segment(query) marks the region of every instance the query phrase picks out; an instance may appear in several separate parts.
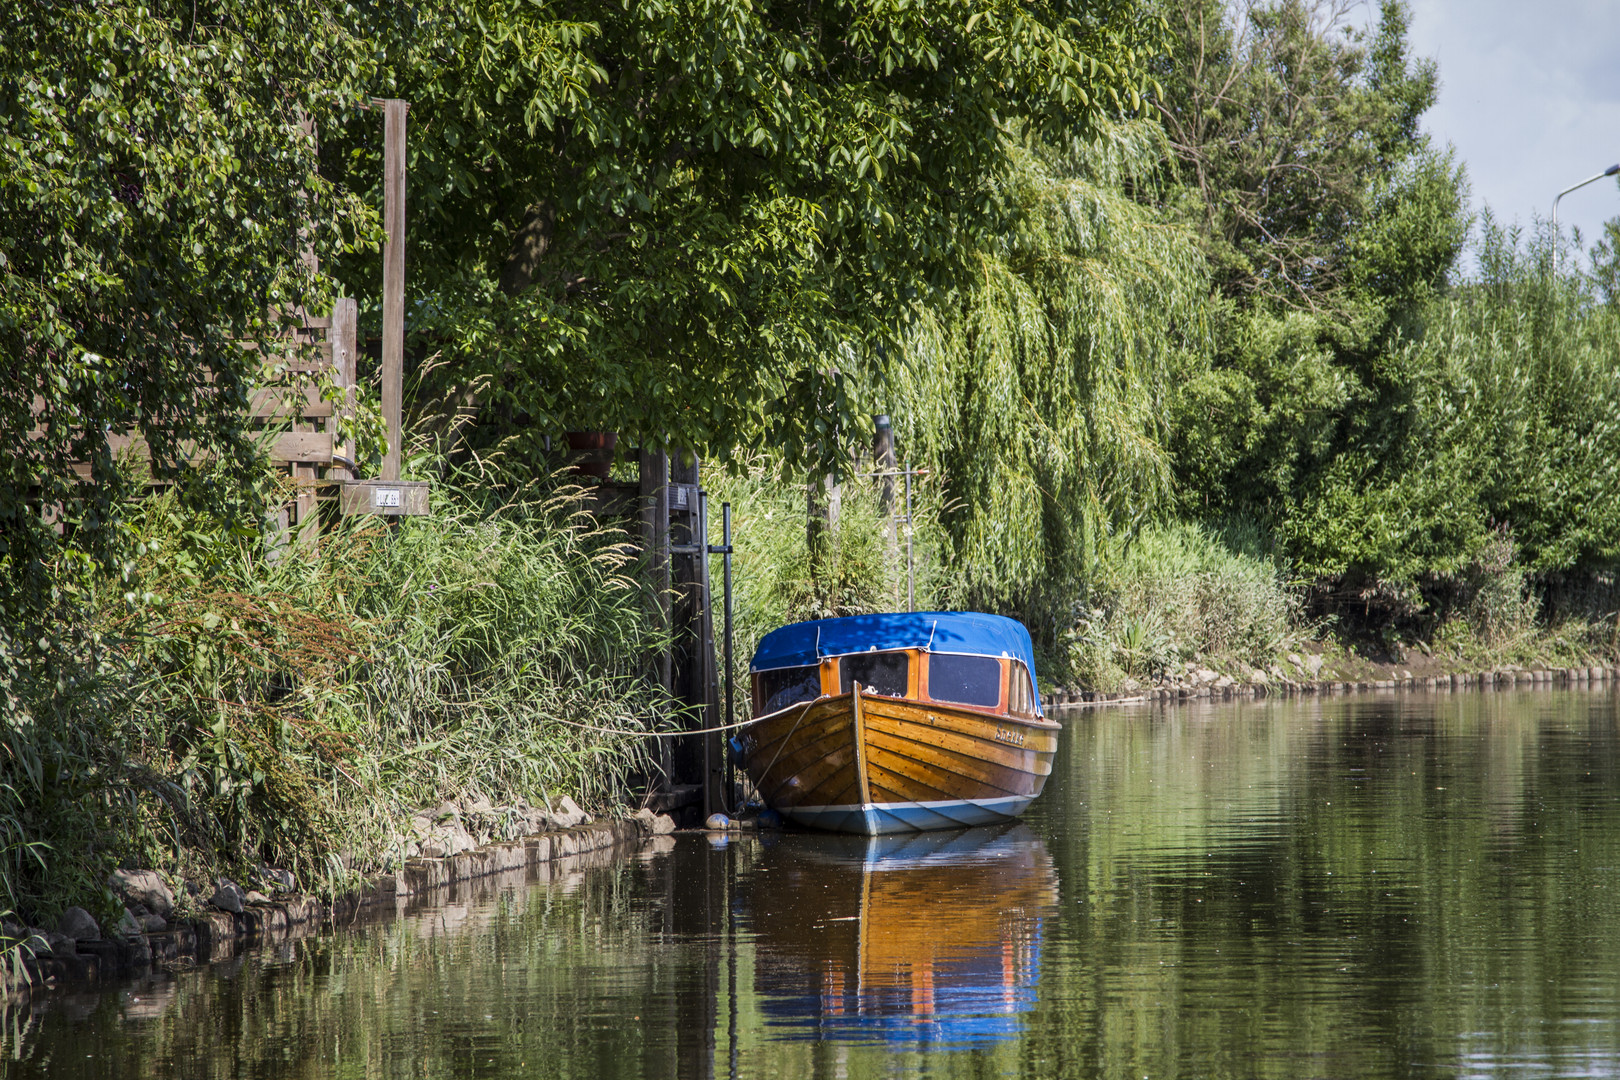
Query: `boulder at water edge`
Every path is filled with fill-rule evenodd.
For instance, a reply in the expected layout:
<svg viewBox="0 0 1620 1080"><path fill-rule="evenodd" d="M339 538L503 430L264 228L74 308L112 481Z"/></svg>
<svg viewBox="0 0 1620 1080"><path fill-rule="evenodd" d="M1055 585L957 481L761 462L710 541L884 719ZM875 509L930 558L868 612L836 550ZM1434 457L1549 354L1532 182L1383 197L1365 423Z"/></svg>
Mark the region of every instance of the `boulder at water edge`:
<svg viewBox="0 0 1620 1080"><path fill-rule="evenodd" d="M218 881L216 891L209 899L209 903L219 909L234 914L243 913L246 896L243 890L233 882L223 878Z"/></svg>
<svg viewBox="0 0 1620 1080"><path fill-rule="evenodd" d="M674 820L668 814L655 814L651 809L643 808L631 816L635 820L643 833L650 836L663 836L671 834L675 831L676 827Z"/></svg>
<svg viewBox="0 0 1620 1080"><path fill-rule="evenodd" d="M100 928L95 920L83 907L68 907L63 913L58 922L58 932L73 941L99 941L101 937Z"/></svg>
<svg viewBox="0 0 1620 1080"><path fill-rule="evenodd" d="M150 911L167 919L173 915L175 900L173 893L156 872L151 870L116 870L110 876L108 882L110 888L126 906L143 905Z"/></svg>

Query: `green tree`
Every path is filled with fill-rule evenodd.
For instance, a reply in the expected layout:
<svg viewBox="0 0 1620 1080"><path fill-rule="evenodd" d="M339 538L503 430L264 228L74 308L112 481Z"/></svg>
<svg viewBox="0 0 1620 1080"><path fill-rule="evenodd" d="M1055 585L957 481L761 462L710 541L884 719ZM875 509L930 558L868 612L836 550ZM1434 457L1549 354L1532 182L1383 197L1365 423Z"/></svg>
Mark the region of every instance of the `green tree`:
<svg viewBox="0 0 1620 1080"><path fill-rule="evenodd" d="M8 0L0 8L6 29L0 54L0 446L0 619L12 631L28 628L51 604L53 572L92 562L114 565L120 553L121 503L131 492L108 447L108 434L139 434L151 445L153 475L192 487L209 474L218 482L198 493L216 503L249 475L255 452L243 419L262 355L249 347L279 332L279 317L319 298L321 281L301 259L306 246L327 257L351 243L366 217L363 206L319 176L314 144L300 122L320 122L352 102L365 51L343 31L341 7L322 0L230 3ZM192 464L201 455L224 467L206 475ZM65 539L42 515L54 508ZM87 479L73 472L74 461L91 463Z"/></svg>
<svg viewBox="0 0 1620 1080"><path fill-rule="evenodd" d="M1175 382L1203 364L1202 305L1208 278L1193 233L1126 195L1128 181L1149 182L1166 149L1151 122L1106 125L1095 140L1073 151L1034 142L1017 148L996 189L1011 228L974 260L973 272L946 300L921 308L892 389L892 408L914 459L932 465L943 488L939 522L948 542L945 596L956 604L1018 614L1045 643L1062 632L1101 559L1166 505L1171 481L1167 408Z"/></svg>
<svg viewBox="0 0 1620 1080"><path fill-rule="evenodd" d="M865 389L877 381L918 298L953 284L1008 225L992 185L1009 156L1009 133L1026 130L1065 140L1089 132L1098 118L1139 99L1153 26L1129 0L919 3L912 0L815 0L797 3L696 0L568 4L482 0L477 4L413 9L367 31L385 44L383 91L411 100L413 321L422 354L437 359L423 388L475 416L470 438L522 458L563 427L599 427L721 452L740 443L772 445L790 459L835 458ZM376 181L375 135L370 121L333 132L324 152L331 170L359 189Z"/></svg>
<svg viewBox="0 0 1620 1080"><path fill-rule="evenodd" d="M1381 4L1379 25L1370 42L1345 21L1355 5L1341 0L1248 0L1235 8L1218 0L1187 0L1171 6L1172 48L1156 64L1164 92L1151 102L1173 145L1181 185L1173 202L1186 218L1198 222L1216 285L1225 296L1312 311L1342 312L1354 299L1358 261L1350 242L1377 207L1382 187L1427 146L1416 124L1434 100L1438 82L1434 62L1407 57L1405 6L1393 0Z"/></svg>
<svg viewBox="0 0 1620 1080"><path fill-rule="evenodd" d="M1177 182L1165 205L1198 228L1214 274L1211 314L1214 354L1208 370L1187 381L1175 399L1174 452L1184 505L1196 514L1254 517L1278 530L1301 572L1329 590L1360 592L1382 580L1410 582L1415 568L1458 564L1485 533L1446 505L1445 484L1429 484L1434 464L1415 451L1414 426L1427 388L1407 346L1422 333L1428 306L1445 291L1467 234L1466 181L1448 153L1432 147L1417 125L1436 94L1436 67L1408 56L1405 6L1386 0L1371 34L1346 26L1347 5L1303 0L1247 5L1234 14L1218 4L1187 0L1172 19L1176 43L1161 78L1166 92L1154 101L1175 149ZM1326 536L1346 537L1359 526L1339 517L1381 483L1401 488L1382 513L1361 518L1365 545L1328 551ZM1384 519L1399 523L1372 542Z"/></svg>

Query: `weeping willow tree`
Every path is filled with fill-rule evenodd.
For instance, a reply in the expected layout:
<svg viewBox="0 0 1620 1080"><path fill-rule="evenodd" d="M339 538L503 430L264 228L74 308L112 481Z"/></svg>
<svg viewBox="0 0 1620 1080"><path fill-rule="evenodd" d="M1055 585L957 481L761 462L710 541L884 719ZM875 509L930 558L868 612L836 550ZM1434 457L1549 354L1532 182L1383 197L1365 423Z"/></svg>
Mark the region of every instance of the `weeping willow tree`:
<svg viewBox="0 0 1620 1080"><path fill-rule="evenodd" d="M1192 236L1128 195L1163 159L1162 135L1153 125L1134 123L1110 127L1093 143L1065 150L1029 143L1015 151L998 193L1017 226L975 257L963 284L942 303L918 307L890 393L902 439L941 477L945 500L939 516L948 542L948 600L959 605L1018 614L1040 638L1061 630L1104 554L1164 502L1170 481L1164 402L1179 372L1202 361L1198 338L1208 275Z"/></svg>

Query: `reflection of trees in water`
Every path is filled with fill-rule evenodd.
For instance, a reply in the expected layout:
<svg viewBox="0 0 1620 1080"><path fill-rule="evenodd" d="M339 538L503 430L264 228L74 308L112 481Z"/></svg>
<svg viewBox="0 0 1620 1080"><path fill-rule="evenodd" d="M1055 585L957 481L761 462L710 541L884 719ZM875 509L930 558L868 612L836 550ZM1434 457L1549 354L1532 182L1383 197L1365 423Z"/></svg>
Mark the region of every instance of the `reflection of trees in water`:
<svg viewBox="0 0 1620 1080"><path fill-rule="evenodd" d="M336 933L206 970L60 1001L39 1017L15 1008L4 1015L5 1077L532 1075L583 1077L987 1075L1285 1077L1521 1072L1560 1076L1611 1072L1620 1038L1620 746L1614 699L1606 694L1507 694L1342 699L1088 716L1071 723L1053 781L1029 820L1037 843L919 861L906 873L865 872L865 838L737 837L721 848L687 835L640 859L560 874L557 884L465 898L398 921ZM948 1029L914 1021L955 1015L944 986L979 987L971 1015L1011 1020L1012 1038L951 1050ZM931 1039L882 1040L905 1025ZM879 1034L862 1039L863 1008Z"/></svg>
<svg viewBox="0 0 1620 1080"><path fill-rule="evenodd" d="M659 867L632 860L606 865L605 852L540 867L542 885L526 887L521 874L474 881L430 898L438 902L404 918L288 943L196 970L157 975L143 984L61 999L5 1047L16 1075L217 1078L391 1074L427 1077L465 1075L475 1064L480 1074L519 1074L521 1061L561 1063L564 1075L613 1076L649 1075L633 1057L606 1071L593 1064L607 1046L632 1047L625 1022L606 1023L579 1002L603 1001L605 1011L644 1016L660 988L623 975L638 970L661 931L662 906L647 903L648 881L660 877Z"/></svg>
<svg viewBox="0 0 1620 1080"><path fill-rule="evenodd" d="M1199 1073L1210 1076L1395 1074L1425 1062L1457 1061L1464 1033L1494 1032L1531 1063L1587 1054L1596 1029L1556 1023L1557 1016L1614 1011L1613 971L1620 969L1620 870L1620 834L1614 700L1604 695L1470 694L1434 698L1398 696L1173 710L1077 724L1042 818L1063 807L1069 816L1051 829L1068 906L1061 946L1050 948L1042 1000L1065 1000L1074 1014L1061 1032L1087 1031L1083 1054L1058 1030L1033 1024L1042 1053L1104 1075ZM1606 1024L1596 1038L1612 1047L1617 1033Z"/></svg>

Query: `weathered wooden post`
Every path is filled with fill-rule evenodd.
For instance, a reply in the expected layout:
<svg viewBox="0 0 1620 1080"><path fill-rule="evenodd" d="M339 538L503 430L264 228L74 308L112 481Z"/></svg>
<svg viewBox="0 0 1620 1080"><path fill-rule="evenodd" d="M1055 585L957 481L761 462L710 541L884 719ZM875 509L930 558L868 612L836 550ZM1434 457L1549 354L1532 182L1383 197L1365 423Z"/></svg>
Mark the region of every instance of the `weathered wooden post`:
<svg viewBox="0 0 1620 1080"><path fill-rule="evenodd" d="M672 557L670 594L672 639L671 676L675 695L687 705L700 708L700 715L706 713L708 672L703 663L702 592L700 549L699 461L695 454L677 452L669 462L668 509L669 548ZM675 740L674 772L678 785L704 785L707 771L702 736L689 736Z"/></svg>
<svg viewBox="0 0 1620 1080"><path fill-rule="evenodd" d="M836 560L838 527L841 515L841 486L835 474L829 473L820 477L811 476L807 484L807 542L812 580L819 580Z"/></svg>
<svg viewBox="0 0 1620 1080"><path fill-rule="evenodd" d="M340 488L340 509L343 514L377 514L390 517L426 515L429 511L429 484L424 481L399 481L402 453L402 404L403 400L406 171L406 145L408 102L398 99L370 99L364 107L384 110L384 160L383 177L385 240L383 254L381 401L386 430L387 446L378 478L345 482Z"/></svg>
<svg viewBox="0 0 1620 1080"><path fill-rule="evenodd" d="M735 611L733 587L731 505L725 502L722 507L722 542L721 549L723 573L724 637L723 663L724 667L724 724L729 728L735 722L734 649L734 623ZM729 730L722 740L721 752L727 763L725 771L725 789L728 799L733 788L734 775L730 755L724 754L725 743L730 737Z"/></svg>
<svg viewBox="0 0 1620 1080"><path fill-rule="evenodd" d="M383 252L382 369L382 408L387 431L387 450L382 463L381 479L390 482L399 480L401 462L402 398L404 330L406 152L406 117L409 103L399 99L386 99L384 103L384 165L383 172L385 240Z"/></svg>
<svg viewBox="0 0 1620 1080"><path fill-rule="evenodd" d="M906 564L907 572L907 611L916 611L913 546L914 540L912 483L913 470L908 460L904 470L905 491Z"/></svg>
<svg viewBox="0 0 1620 1080"><path fill-rule="evenodd" d="M894 434L890 417L885 414L874 415L874 435L873 448L874 474L878 482L879 504L884 520L885 542L885 569L891 572L898 568L898 522L894 513L896 462ZM899 607L899 578L896 574L895 582L894 605Z"/></svg>
<svg viewBox="0 0 1620 1080"><path fill-rule="evenodd" d="M890 417L885 414L874 415L874 434L873 449L874 471L879 481L880 510L885 515L892 515L894 504L894 475L896 464L894 436Z"/></svg>
<svg viewBox="0 0 1620 1080"><path fill-rule="evenodd" d="M638 451L639 497L642 536L646 551L649 597L655 624L667 634L671 628L671 559L669 536L669 462L667 450L651 451L644 446ZM667 644L654 659L654 676L667 695L674 693L671 649ZM659 768L666 783L673 783L673 748L668 739L659 739L657 751Z"/></svg>
<svg viewBox="0 0 1620 1080"><path fill-rule="evenodd" d="M710 729L702 737L704 816L728 811L725 789L725 760L721 733L712 729L719 727L719 701L709 556L707 495L700 490L698 495L697 536L701 605L698 632L699 659L696 666L701 682L703 727Z"/></svg>
<svg viewBox="0 0 1620 1080"><path fill-rule="evenodd" d="M328 339L332 352L332 361L336 374L335 383L344 389L344 401L334 425L351 423L356 405L358 330L357 301L353 298L341 297L336 299L332 313ZM359 478L355 463L356 447L351 441L337 442L334 448L334 465L328 471L329 479L352 480Z"/></svg>

